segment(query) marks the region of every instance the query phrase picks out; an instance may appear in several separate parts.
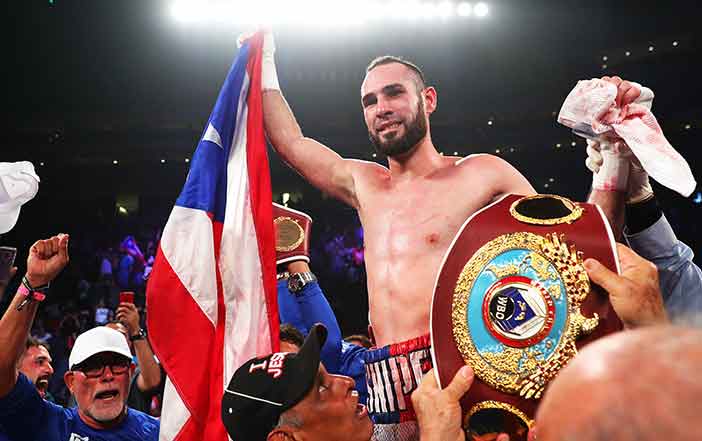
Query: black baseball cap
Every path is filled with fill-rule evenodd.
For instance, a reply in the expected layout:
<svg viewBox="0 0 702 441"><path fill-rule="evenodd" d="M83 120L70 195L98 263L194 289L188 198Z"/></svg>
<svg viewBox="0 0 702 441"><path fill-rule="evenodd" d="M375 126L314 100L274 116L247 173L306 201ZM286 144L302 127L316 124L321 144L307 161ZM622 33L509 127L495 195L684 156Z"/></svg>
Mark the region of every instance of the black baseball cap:
<svg viewBox="0 0 702 441"><path fill-rule="evenodd" d="M281 414L294 406L304 398L312 388L319 369L321 349L326 340L327 330L322 324L315 324L298 353L276 353L263 357L254 358L243 364L233 375L222 399L222 420L229 434L234 441L263 441L277 423Z"/></svg>

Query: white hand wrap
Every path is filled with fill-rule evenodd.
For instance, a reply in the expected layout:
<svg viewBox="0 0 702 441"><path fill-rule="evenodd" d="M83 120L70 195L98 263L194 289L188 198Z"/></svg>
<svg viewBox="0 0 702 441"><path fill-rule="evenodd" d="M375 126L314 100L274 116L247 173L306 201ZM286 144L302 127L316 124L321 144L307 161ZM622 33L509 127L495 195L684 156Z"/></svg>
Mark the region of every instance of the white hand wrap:
<svg viewBox="0 0 702 441"><path fill-rule="evenodd" d="M593 188L595 188L594 180L607 180L604 176L607 172L603 168L606 156L609 163L615 163L608 169L617 169L618 174L622 166L621 160L626 158L629 167L628 174L628 180L626 186L626 204L632 204L647 200L653 193L648 174L643 168L637 158L629 151L627 146L622 142L616 142L619 153L619 159L614 157L612 153L601 152L601 145L599 141L588 140L587 141L587 158L585 162L587 167L593 174ZM617 177L617 183L621 178ZM602 186L601 181L597 184ZM594 178L600 175L603 177ZM601 174L599 170L603 170Z"/></svg>
<svg viewBox="0 0 702 441"><path fill-rule="evenodd" d="M275 44L272 32L268 31L264 33L264 40L262 50L262 90L280 90L280 89L274 57L275 49Z"/></svg>
<svg viewBox="0 0 702 441"><path fill-rule="evenodd" d="M600 139L599 142L599 153L601 156L601 161L595 161L588 157L586 164L593 172L593 182L592 186L593 190L608 191L617 191L626 192L629 174L629 166L631 153L624 143L616 142ZM599 167L594 171L595 165L588 162L600 162ZM588 147L590 148L595 145L588 142Z"/></svg>
<svg viewBox="0 0 702 441"><path fill-rule="evenodd" d="M653 195L653 190L650 184L648 173L643 168L638 160L632 155L630 166L629 176L626 200L626 204L633 204L641 202L649 198Z"/></svg>

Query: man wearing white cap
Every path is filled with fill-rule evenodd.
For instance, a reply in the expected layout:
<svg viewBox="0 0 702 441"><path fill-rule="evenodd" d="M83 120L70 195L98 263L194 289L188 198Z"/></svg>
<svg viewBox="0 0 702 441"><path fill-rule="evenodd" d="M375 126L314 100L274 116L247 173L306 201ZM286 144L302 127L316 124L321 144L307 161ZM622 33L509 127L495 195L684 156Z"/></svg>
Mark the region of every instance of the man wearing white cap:
<svg viewBox="0 0 702 441"><path fill-rule="evenodd" d="M33 164L24 160L23 162L7 163L0 163L0 234L6 233L14 227L18 219L21 206L32 199L38 193L39 177L36 175Z"/></svg>
<svg viewBox="0 0 702 441"><path fill-rule="evenodd" d="M67 387L76 396L77 408L65 409L42 399L27 377L17 371L16 364L26 340L39 304L44 299L49 284L68 263L68 235L61 234L50 239L36 242L31 248L27 263L27 272L13 300L0 322L0 393L0 425L10 440L44 441L87 440L121 441L158 440L159 422L153 418L126 406L129 385L134 368L129 349L123 335L114 329L98 327L85 332L78 337L69 356L69 369L64 376Z"/></svg>

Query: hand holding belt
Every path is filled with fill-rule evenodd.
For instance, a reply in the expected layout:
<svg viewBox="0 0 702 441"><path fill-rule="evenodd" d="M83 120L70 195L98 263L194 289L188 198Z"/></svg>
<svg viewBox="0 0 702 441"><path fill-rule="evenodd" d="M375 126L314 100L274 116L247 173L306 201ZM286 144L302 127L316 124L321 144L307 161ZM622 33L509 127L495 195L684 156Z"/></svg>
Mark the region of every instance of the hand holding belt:
<svg viewBox="0 0 702 441"><path fill-rule="evenodd" d="M274 225L276 240L276 264L279 265L288 263L299 260L309 262L309 239L311 230L312 218L306 214L275 203L273 203L273 211Z"/></svg>

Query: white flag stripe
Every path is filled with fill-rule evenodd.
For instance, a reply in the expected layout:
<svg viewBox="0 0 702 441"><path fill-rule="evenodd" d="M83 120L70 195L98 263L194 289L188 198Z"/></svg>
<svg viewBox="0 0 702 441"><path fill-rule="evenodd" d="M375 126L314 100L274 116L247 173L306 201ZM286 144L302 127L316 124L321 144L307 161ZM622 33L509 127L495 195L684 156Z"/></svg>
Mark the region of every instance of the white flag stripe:
<svg viewBox="0 0 702 441"><path fill-rule="evenodd" d="M210 321L215 325L217 314L217 288L215 274L214 240L212 222L204 211L196 209L175 206L172 211L164 230L161 245L164 256L168 261L174 272Z"/></svg>
<svg viewBox="0 0 702 441"><path fill-rule="evenodd" d="M229 380L238 367L252 357L269 351L270 334L266 310L262 273L257 239L251 206L247 156L247 126L248 110L246 106L247 93L242 92L238 106L236 131L232 143L227 169L228 184L227 193L227 204L223 229L220 263L220 270L224 289L225 317L225 327L223 388L228 384ZM244 80L242 90L248 90L249 79L248 74ZM247 314L240 313L247 310Z"/></svg>
<svg viewBox="0 0 702 441"><path fill-rule="evenodd" d="M160 421L159 441L170 441L174 440L176 436L190 416L190 414L181 399L169 378L166 378L163 400L163 409Z"/></svg>

